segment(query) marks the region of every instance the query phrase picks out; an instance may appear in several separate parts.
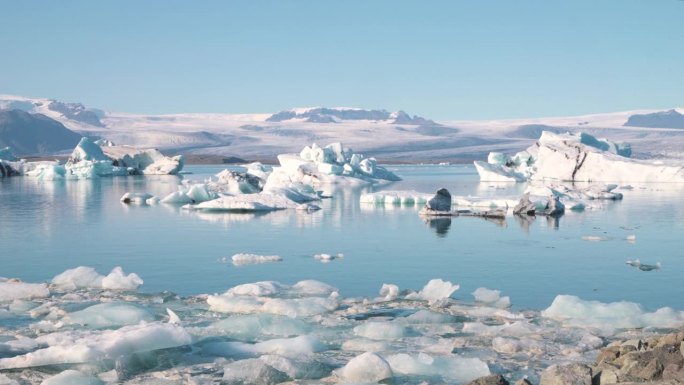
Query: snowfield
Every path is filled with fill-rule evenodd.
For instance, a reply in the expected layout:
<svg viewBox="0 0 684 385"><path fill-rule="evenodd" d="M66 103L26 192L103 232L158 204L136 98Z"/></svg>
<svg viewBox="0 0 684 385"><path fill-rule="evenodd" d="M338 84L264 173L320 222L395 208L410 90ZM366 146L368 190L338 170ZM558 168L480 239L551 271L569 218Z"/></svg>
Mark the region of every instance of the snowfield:
<svg viewBox="0 0 684 385"><path fill-rule="evenodd" d="M275 154L299 152L306 144L341 142L359 152L372 154L383 161L399 161L422 162L485 159L490 151L513 153L528 147L545 131L560 133L581 131L595 136L608 137L617 142L625 141L632 144L634 158L671 157L683 157L684 130L677 128L684 109L663 111L643 110L569 117L479 121L454 120L437 122L401 111L393 112L352 108L301 108L274 113L250 114L193 113L158 115L151 115L110 112L86 107L77 103L63 103L50 100L0 94L0 109L20 109L33 113L41 113L60 122L69 129L83 135L108 139L115 143L144 148L157 148L166 152L208 154L274 161ZM639 127L625 125L637 119Z"/></svg>

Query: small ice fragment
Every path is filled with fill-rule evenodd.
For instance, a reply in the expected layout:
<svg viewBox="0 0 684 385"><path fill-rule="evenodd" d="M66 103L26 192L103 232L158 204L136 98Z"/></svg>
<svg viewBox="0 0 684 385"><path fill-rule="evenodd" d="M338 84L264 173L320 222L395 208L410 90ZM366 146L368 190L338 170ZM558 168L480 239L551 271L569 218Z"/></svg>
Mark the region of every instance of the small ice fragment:
<svg viewBox="0 0 684 385"><path fill-rule="evenodd" d="M394 300L398 297L399 293L399 288L397 285L391 284L383 284L378 294L382 297L378 299L381 301L392 301Z"/></svg>
<svg viewBox="0 0 684 385"><path fill-rule="evenodd" d="M597 242L606 241L610 239L610 238L603 236L584 236L581 238L585 241L593 242Z"/></svg>
<svg viewBox="0 0 684 385"><path fill-rule="evenodd" d="M244 253L239 253L231 256L232 263L237 266L237 265L258 264L277 262L282 261L282 257L275 255L260 255Z"/></svg>
<svg viewBox="0 0 684 385"><path fill-rule="evenodd" d="M440 279L434 279L429 281L421 291L417 293L412 293L405 298L410 299L419 299L426 300L430 302L434 302L447 299L456 291L460 288L460 285L451 283L451 282Z"/></svg>
<svg viewBox="0 0 684 385"><path fill-rule="evenodd" d="M127 192L121 197L120 202L127 204L133 204L144 205L148 199L153 198L152 194L144 193L133 193Z"/></svg>
<svg viewBox="0 0 684 385"><path fill-rule="evenodd" d="M636 235L630 235L626 237L626 240L630 243L635 243L636 241Z"/></svg>
<svg viewBox="0 0 684 385"><path fill-rule="evenodd" d="M326 263L336 259L341 259L345 256L341 253L336 254L332 254L320 253L322 254L318 254L314 255L314 258L319 261L323 263Z"/></svg>
<svg viewBox="0 0 684 385"><path fill-rule="evenodd" d="M175 312L168 308L166 308L166 311L169 317L169 323L179 325L181 324L181 321L177 314Z"/></svg>

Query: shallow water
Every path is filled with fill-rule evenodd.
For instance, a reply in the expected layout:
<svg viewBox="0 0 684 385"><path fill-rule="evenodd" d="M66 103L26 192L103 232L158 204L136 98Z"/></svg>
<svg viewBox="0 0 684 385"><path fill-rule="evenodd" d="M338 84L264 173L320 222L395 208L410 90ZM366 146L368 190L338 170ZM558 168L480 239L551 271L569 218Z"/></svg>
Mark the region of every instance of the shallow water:
<svg viewBox="0 0 684 385"><path fill-rule="evenodd" d="M361 192L385 190L415 190L429 194L444 186L453 194L518 198L526 186L479 183L473 167L455 166L393 166L389 168L404 178L403 182L363 189L333 191L333 198L321 202L322 210L310 213L287 210L260 215L188 212L176 206L127 206L118 201L125 192L148 192L158 196L175 190L180 179L175 176L111 178L81 181L44 182L26 178L0 179L0 276L19 278L28 282L44 282L68 268L86 264L105 274L115 265L137 273L145 280L142 292L172 291L184 295L220 292L241 283L270 280L292 283L305 279L317 279L337 287L347 296L375 296L382 283L395 283L402 289L420 289L429 279L437 277L461 284L454 297L471 301L471 292L481 286L498 289L511 297L514 309L542 309L548 307L557 294L570 294L606 302L625 300L641 303L647 309L669 306L684 310L684 286L681 281L684 265L681 237L684 233L684 209L681 204L684 185L647 185L624 191L624 201L598 203L602 208L567 214L557 220L538 219L526 223L510 215L503 223L474 218L441 219L428 224L418 216L416 208L360 205ZM219 261L239 252L282 256L283 262L239 267ZM186 179L201 180L223 169L219 166L188 166ZM626 265L625 260L638 258L645 263L662 262L661 270L645 272ZM322 264L312 257L318 253L343 254L345 258ZM594 243L581 239L587 235L608 238ZM636 243L626 242L627 235L636 235Z"/></svg>

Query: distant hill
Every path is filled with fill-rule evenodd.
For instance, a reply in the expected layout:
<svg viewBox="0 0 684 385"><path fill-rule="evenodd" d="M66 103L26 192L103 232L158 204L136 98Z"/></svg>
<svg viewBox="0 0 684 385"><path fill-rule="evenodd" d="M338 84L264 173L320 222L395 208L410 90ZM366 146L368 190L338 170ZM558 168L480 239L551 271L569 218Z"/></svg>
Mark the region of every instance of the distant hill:
<svg viewBox="0 0 684 385"><path fill-rule="evenodd" d="M631 115L623 126L654 128L667 128L684 129L684 115L673 109L669 110L646 114Z"/></svg>
<svg viewBox="0 0 684 385"><path fill-rule="evenodd" d="M17 109L11 110L0 110L0 148L10 146L16 155L37 155L50 154L75 147L81 138L80 135L68 129L61 123L42 114L33 114Z"/></svg>

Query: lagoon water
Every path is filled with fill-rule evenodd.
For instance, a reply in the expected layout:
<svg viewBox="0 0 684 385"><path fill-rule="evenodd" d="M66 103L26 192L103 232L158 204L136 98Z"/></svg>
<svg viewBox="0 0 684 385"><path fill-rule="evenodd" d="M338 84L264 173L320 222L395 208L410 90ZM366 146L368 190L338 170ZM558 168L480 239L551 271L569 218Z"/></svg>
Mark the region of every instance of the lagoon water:
<svg viewBox="0 0 684 385"><path fill-rule="evenodd" d="M385 190L415 190L429 194L444 186L453 194L518 198L526 188L524 184L494 185L480 182L472 166L415 166L389 166L405 180L384 186L333 191L333 198L321 201L322 210L311 213L288 210L258 215L190 212L171 205L144 206L124 205L118 199L126 192L146 192L161 196L176 190L181 176L104 178L95 180L45 182L27 178L0 178L0 276L16 277L28 282L46 282L62 271L81 265L90 266L105 274L115 266L122 266L126 272L136 272L144 279L143 292L171 291L183 295L221 292L238 284L263 280L274 280L290 284L303 279L316 279L338 287L345 296L375 296L383 283L395 283L402 289L419 289L431 278L442 278L462 285L455 298L472 301L471 291L479 287L498 289L510 296L515 309L545 309L557 294L572 294L587 300L636 302L651 310L664 306L684 310L684 243L684 206L682 202L683 185L634 185L632 190L623 190L624 201L598 202L601 208L569 213L556 220L540 217L527 222L509 215L504 222L462 217L425 222L414 207L361 205L358 198L362 192ZM283 262L239 267L220 260L240 252L282 256ZM200 181L220 171L224 166L189 166L183 178ZM625 260L638 258L644 263L662 262L661 270L645 272L625 264ZM321 264L312 257L317 253L344 254L344 259ZM581 239L586 236L599 236L606 240L593 242ZM637 237L633 244L625 239L631 234Z"/></svg>

